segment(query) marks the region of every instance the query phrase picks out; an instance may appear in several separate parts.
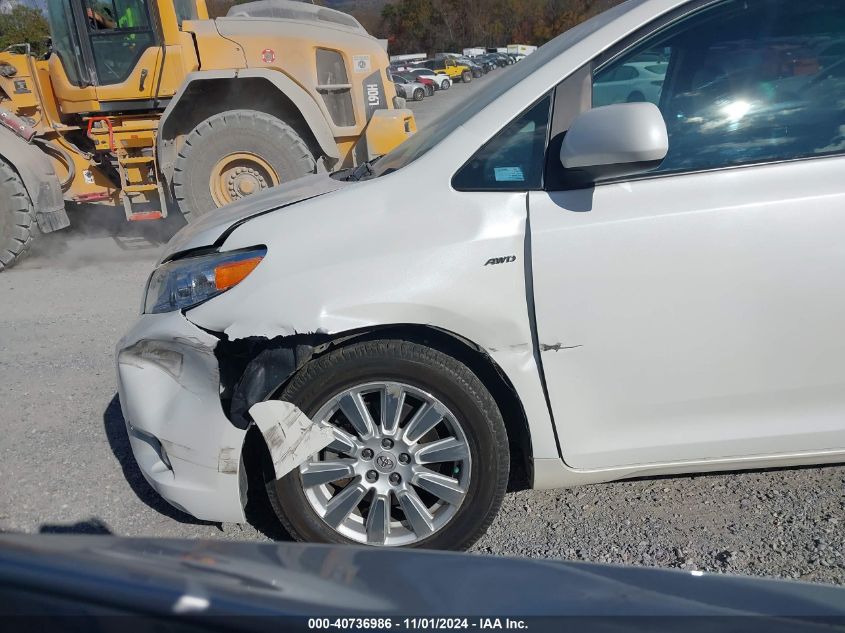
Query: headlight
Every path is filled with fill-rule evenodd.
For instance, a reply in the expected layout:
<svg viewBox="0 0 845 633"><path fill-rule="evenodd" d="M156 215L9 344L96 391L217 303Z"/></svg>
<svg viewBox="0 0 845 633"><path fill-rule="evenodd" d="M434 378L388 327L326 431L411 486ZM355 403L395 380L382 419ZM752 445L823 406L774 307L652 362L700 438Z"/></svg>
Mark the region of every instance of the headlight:
<svg viewBox="0 0 845 633"><path fill-rule="evenodd" d="M239 283L256 268L266 254L266 248L260 247L246 250L197 256L169 262L158 267L151 276L147 286L144 313L162 313L192 307L226 291Z"/></svg>

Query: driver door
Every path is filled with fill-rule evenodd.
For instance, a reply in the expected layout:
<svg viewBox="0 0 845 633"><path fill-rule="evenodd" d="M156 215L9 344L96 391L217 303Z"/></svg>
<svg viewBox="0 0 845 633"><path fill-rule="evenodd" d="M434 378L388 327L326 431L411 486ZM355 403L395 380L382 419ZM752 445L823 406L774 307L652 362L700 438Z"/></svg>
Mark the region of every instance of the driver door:
<svg viewBox="0 0 845 633"><path fill-rule="evenodd" d="M102 102L152 99L160 64L161 49L157 34L153 27L148 6L144 0L83 0L84 19L95 73L97 98Z"/></svg>

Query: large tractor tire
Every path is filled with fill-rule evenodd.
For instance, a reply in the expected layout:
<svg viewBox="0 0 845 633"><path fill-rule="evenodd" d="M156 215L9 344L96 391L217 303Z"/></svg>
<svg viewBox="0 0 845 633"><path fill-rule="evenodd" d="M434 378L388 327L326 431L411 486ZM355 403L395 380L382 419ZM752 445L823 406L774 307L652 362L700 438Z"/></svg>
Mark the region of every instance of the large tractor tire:
<svg viewBox="0 0 845 633"><path fill-rule="evenodd" d="M15 170L0 157L0 272L12 266L26 256L37 232L34 207L22 181Z"/></svg>
<svg viewBox="0 0 845 633"><path fill-rule="evenodd" d="M316 172L316 163L314 157L304 141L292 127L272 115L252 110L232 110L215 115L200 123L187 137L177 157L174 169L173 186L175 199L187 221L192 221L207 212L268 188Z"/></svg>

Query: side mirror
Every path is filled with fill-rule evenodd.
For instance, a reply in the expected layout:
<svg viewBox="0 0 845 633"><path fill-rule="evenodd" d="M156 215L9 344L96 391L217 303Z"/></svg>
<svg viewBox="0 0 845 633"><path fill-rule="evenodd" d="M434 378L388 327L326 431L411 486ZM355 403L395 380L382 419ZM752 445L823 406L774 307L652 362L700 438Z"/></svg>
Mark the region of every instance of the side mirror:
<svg viewBox="0 0 845 633"><path fill-rule="evenodd" d="M562 142L560 160L567 173L567 179L574 183L587 185L603 178L623 177L645 172L658 167L668 153L668 135L665 123L659 110L653 103L643 102L602 106L583 112L574 119Z"/></svg>

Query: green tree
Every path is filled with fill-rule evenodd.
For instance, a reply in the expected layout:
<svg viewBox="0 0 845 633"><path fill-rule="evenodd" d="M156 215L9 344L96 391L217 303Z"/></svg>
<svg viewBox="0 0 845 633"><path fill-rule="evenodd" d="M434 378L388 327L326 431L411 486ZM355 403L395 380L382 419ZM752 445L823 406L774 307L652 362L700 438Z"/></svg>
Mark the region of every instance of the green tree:
<svg viewBox="0 0 845 633"><path fill-rule="evenodd" d="M389 0L383 7L381 25L372 31L374 35L389 38L391 54L420 52L430 54L443 51L454 51L470 46L504 46L511 43L540 45L600 11L618 3L622 0ZM349 6L348 11L355 16L356 10Z"/></svg>
<svg viewBox="0 0 845 633"><path fill-rule="evenodd" d="M49 27L45 17L40 10L22 5L16 5L10 12L0 14L0 51L15 44L31 44L33 53L40 55L46 52L46 42L49 35Z"/></svg>

